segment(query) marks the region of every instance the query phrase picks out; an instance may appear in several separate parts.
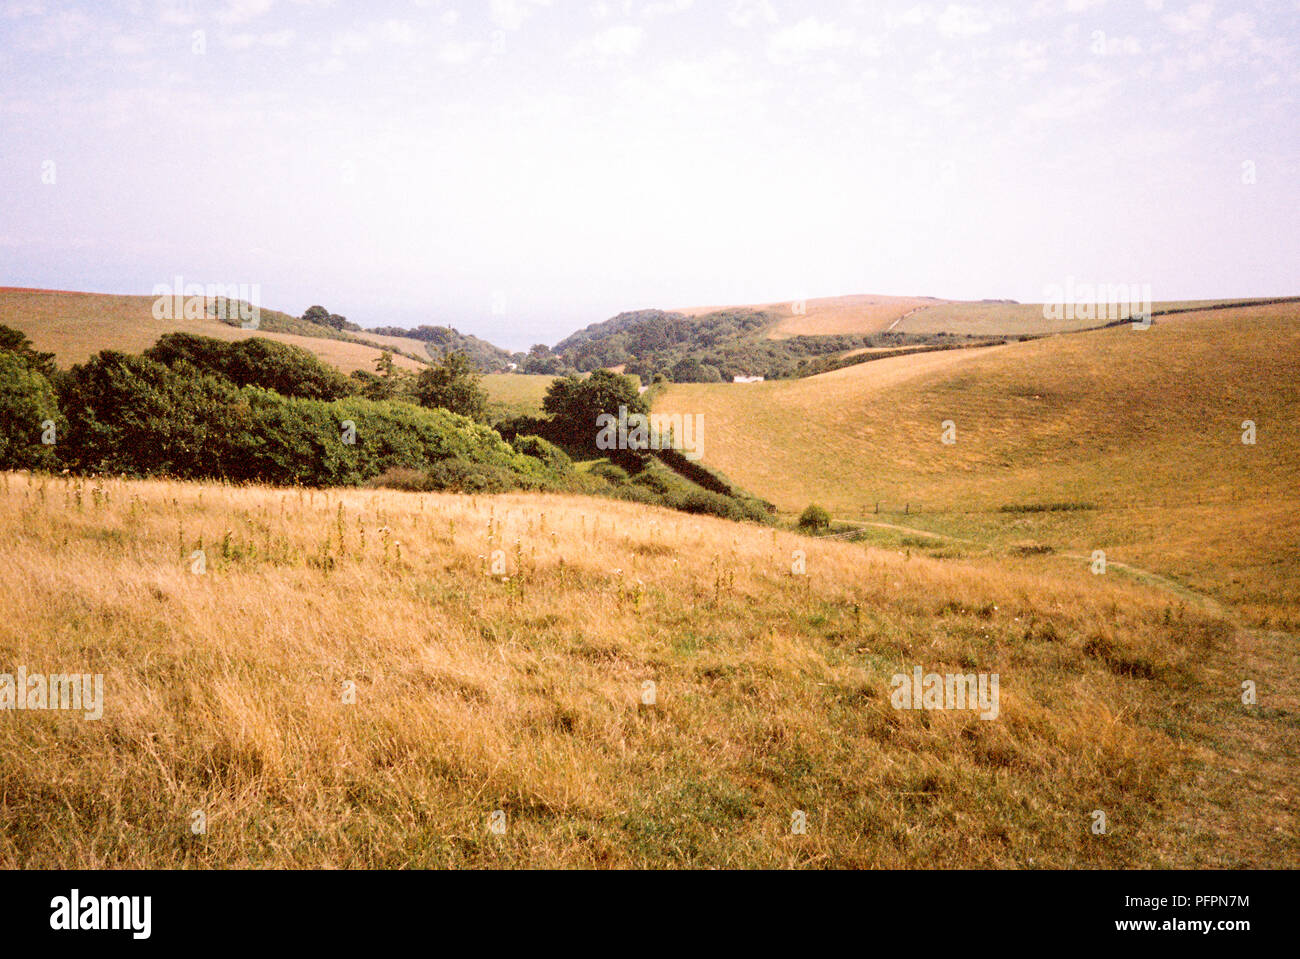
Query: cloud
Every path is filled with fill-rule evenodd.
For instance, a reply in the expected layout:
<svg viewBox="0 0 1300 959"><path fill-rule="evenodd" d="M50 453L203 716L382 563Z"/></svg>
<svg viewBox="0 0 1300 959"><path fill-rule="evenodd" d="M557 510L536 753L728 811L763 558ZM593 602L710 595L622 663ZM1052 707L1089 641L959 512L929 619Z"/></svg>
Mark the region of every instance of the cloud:
<svg viewBox="0 0 1300 959"><path fill-rule="evenodd" d="M957 4L949 4L936 19L936 26L940 33L947 37L969 36L989 32L993 27L992 21L976 8Z"/></svg>
<svg viewBox="0 0 1300 959"><path fill-rule="evenodd" d="M529 16L539 7L547 7L551 6L551 0L490 0L490 14L493 24L504 30L514 31L520 29Z"/></svg>
<svg viewBox="0 0 1300 959"><path fill-rule="evenodd" d="M270 10L273 0L228 0L225 7L215 16L218 22L227 25L243 23L261 16Z"/></svg>
<svg viewBox="0 0 1300 959"><path fill-rule="evenodd" d="M254 34L250 33L234 34L223 40L224 45L232 49L243 50L259 47L281 49L288 47L294 40L296 35L294 29L286 29L277 31Z"/></svg>
<svg viewBox="0 0 1300 959"><path fill-rule="evenodd" d="M576 45L572 53L575 58L605 61L634 55L640 47L644 37L644 31L640 26L628 25L619 25L602 31Z"/></svg>
<svg viewBox="0 0 1300 959"><path fill-rule="evenodd" d="M694 0L654 0L654 2L647 3L641 12L642 17L648 19L685 12L693 6Z"/></svg>
<svg viewBox="0 0 1300 959"><path fill-rule="evenodd" d="M473 41L449 41L441 44L436 57L441 63L452 66L458 66L466 64L476 59L483 45Z"/></svg>
<svg viewBox="0 0 1300 959"><path fill-rule="evenodd" d="M1213 2L1199 2L1193 4L1180 14L1171 13L1164 16L1164 20L1169 29L1175 33L1182 35L1203 32L1208 25L1213 12Z"/></svg>
<svg viewBox="0 0 1300 959"><path fill-rule="evenodd" d="M854 31L816 18L807 18L792 26L778 31L772 35L769 41L769 56L777 63L789 63L835 49L850 46L854 40Z"/></svg>
<svg viewBox="0 0 1300 959"><path fill-rule="evenodd" d="M774 7L770 0L733 0L729 14L729 18L734 25L745 28L760 22L771 24L776 23L778 18Z"/></svg>

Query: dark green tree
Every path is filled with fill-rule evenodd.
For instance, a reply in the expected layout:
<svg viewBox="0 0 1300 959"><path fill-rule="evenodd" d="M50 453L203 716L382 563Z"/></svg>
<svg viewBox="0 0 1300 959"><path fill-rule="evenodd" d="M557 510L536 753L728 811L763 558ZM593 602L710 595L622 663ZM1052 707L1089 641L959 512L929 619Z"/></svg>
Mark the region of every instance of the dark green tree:
<svg viewBox="0 0 1300 959"><path fill-rule="evenodd" d="M594 451L599 418L603 413L618 417L621 406L626 407L629 414L637 413L646 414L648 410L631 378L602 369L593 371L588 377L567 376L557 379L550 385L543 401L543 408L552 418L552 435L564 445L578 451Z"/></svg>
<svg viewBox="0 0 1300 959"><path fill-rule="evenodd" d="M0 469L36 469L53 470L58 464L56 458L57 444L63 441L66 425L59 410L56 394L46 378L36 369L30 366L19 353L0 349Z"/></svg>

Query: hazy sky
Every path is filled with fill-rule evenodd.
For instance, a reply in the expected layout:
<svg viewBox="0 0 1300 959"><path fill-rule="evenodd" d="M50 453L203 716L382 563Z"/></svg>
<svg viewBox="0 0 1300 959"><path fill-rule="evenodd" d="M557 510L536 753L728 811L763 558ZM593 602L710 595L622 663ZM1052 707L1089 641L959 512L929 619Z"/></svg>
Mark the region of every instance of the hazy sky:
<svg viewBox="0 0 1300 959"><path fill-rule="evenodd" d="M0 1L0 284L143 294L180 273L187 281L260 284L263 305L298 313L317 301L363 325L448 323L513 348L548 342L626 309L762 301L863 292L1040 301L1052 283L1150 283L1156 299L1300 293L1300 1L1047 0L1019 3L708 0L374 0L362 3L281 0L90 2Z"/></svg>

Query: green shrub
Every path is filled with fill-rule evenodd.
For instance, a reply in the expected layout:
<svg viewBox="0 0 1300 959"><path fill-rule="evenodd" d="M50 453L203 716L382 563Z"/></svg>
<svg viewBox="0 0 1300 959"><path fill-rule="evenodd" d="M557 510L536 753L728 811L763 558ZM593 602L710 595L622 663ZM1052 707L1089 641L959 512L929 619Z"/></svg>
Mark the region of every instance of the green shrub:
<svg viewBox="0 0 1300 959"><path fill-rule="evenodd" d="M675 484L673 479L656 469L650 468L644 470L633 479L633 483L647 488L660 495L666 494L682 484L679 479Z"/></svg>
<svg viewBox="0 0 1300 959"><path fill-rule="evenodd" d="M370 488L390 489L411 492L428 492L435 489L427 471L401 467L394 467L386 470L377 476L367 481L365 485Z"/></svg>
<svg viewBox="0 0 1300 959"><path fill-rule="evenodd" d="M0 469L21 469L52 470L57 467L56 451L65 434L66 424L59 410L56 394L46 378L21 355L0 349ZM42 442L47 435L55 441L53 445ZM47 434L47 428L52 426L52 433Z"/></svg>
<svg viewBox="0 0 1300 959"><path fill-rule="evenodd" d="M548 468L558 473L567 473L573 469L572 460L564 451L552 443L536 435L515 436L510 442L511 447L520 454L539 460Z"/></svg>
<svg viewBox="0 0 1300 959"><path fill-rule="evenodd" d="M817 532L830 528L831 518L827 510L817 505L809 505L801 514L798 520L798 528L807 532Z"/></svg>
<svg viewBox="0 0 1300 959"><path fill-rule="evenodd" d="M662 497L647 487L634 484L628 484L616 488L611 495L618 499L648 505L657 505L662 506L667 505Z"/></svg>
<svg viewBox="0 0 1300 959"><path fill-rule="evenodd" d="M464 493L501 493L524 488L536 488L542 484L526 484L518 474L498 465L470 461L457 457L438 462L428 471L428 478L432 489Z"/></svg>
<svg viewBox="0 0 1300 959"><path fill-rule="evenodd" d="M625 469L612 463L601 462L592 466L589 471L590 474L601 478L616 486L620 486L628 482L629 474Z"/></svg>

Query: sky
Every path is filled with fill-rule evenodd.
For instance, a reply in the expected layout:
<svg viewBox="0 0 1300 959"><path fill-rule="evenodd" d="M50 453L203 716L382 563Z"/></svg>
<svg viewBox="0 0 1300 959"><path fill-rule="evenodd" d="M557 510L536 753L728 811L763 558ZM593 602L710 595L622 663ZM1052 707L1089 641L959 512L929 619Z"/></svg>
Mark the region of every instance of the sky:
<svg viewBox="0 0 1300 959"><path fill-rule="evenodd" d="M152 0L84 2L0 1L0 285L143 294L173 280L258 286L262 306L298 314L317 302L363 326L449 324L515 350L559 338L624 310L768 302L857 293L1043 301L1047 289L1069 284L1149 284L1155 300L1300 294L1300 0L1032 0L1016 3L777 0L336 0Z"/></svg>

